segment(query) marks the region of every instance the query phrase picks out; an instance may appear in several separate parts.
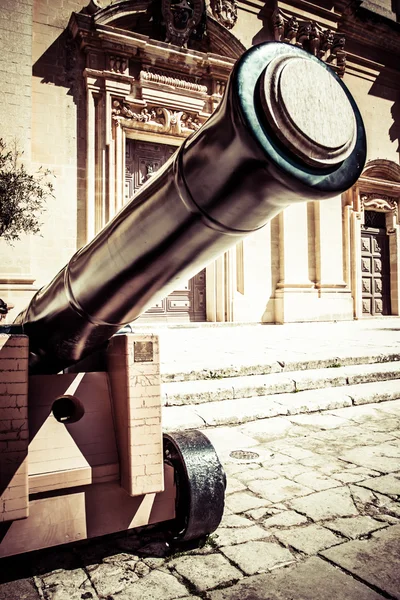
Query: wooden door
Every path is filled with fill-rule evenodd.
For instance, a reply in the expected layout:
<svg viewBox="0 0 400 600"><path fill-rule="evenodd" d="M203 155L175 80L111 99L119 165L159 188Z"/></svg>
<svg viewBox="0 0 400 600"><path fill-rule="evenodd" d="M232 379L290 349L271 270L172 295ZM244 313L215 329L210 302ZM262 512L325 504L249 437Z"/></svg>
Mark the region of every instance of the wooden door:
<svg viewBox="0 0 400 600"><path fill-rule="evenodd" d="M372 316L387 315L391 314L390 299L390 280L389 249L388 238L385 227L385 213L380 213L372 211L365 211L365 226L361 233L361 259L362 281L362 306L363 316Z"/></svg>
<svg viewBox="0 0 400 600"><path fill-rule="evenodd" d="M205 268L188 281L182 281L178 288L162 300L154 305L140 317L141 321L183 322L200 321L206 321L206 285ZM125 189L125 197L128 201L140 187L170 158L177 148L169 145L126 139L126 166Z"/></svg>

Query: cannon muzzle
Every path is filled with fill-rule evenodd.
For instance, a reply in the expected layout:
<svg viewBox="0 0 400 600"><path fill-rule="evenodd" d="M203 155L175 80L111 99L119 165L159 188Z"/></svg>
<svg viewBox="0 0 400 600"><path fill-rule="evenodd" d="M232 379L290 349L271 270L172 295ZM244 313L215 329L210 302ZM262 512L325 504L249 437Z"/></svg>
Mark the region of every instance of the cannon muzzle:
<svg viewBox="0 0 400 600"><path fill-rule="evenodd" d="M299 48L286 44L272 42L253 47L240 58L233 69L223 100L216 111L203 127L186 140L166 164L139 191L88 245L79 250L51 282L36 293L29 306L16 318L30 339L31 373L54 373L73 364L99 348L124 325L134 320L159 298L164 297L176 288L178 278L191 276L246 235L260 228L291 203L307 200L321 200L338 195L353 185L362 171L366 155L365 131L359 111L347 88L328 66Z"/></svg>

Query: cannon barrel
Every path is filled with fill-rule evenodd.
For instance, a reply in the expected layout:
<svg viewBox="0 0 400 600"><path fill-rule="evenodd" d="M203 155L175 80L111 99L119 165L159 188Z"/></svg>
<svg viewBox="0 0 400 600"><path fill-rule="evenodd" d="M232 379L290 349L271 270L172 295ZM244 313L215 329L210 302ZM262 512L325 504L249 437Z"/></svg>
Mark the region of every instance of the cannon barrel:
<svg viewBox="0 0 400 600"><path fill-rule="evenodd" d="M240 58L233 69L221 104L204 126L187 139L171 158L139 191L89 244L78 251L52 281L36 293L29 305L16 319L30 339L31 373L55 373L102 347L121 327L134 320L153 303L176 288L178 278L191 276L246 235L260 228L291 203L335 197L353 185L361 173L366 157L365 131L359 111L348 89L328 66L299 48L285 44L273 42L253 47Z"/></svg>

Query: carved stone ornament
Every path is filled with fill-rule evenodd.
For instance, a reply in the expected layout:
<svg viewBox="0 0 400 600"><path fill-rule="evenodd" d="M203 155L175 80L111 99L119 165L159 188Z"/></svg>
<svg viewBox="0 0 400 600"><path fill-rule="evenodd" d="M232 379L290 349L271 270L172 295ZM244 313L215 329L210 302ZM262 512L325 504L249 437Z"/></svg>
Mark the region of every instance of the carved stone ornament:
<svg viewBox="0 0 400 600"><path fill-rule="evenodd" d="M182 47L187 45L190 36L195 29L200 23L204 9L204 0L162 0L161 9L166 28L166 37L165 41Z"/></svg>
<svg viewBox="0 0 400 600"><path fill-rule="evenodd" d="M236 23L238 18L237 11L237 4L236 0L212 0L210 2L213 15L222 25L228 29L232 29Z"/></svg>
<svg viewBox="0 0 400 600"><path fill-rule="evenodd" d="M272 21L275 40L285 42L293 45L297 45L327 63L335 69L340 77L344 76L346 64L345 39L343 35L328 29L323 30L318 23L311 21L300 21L294 16L288 17L281 9L277 8L272 15Z"/></svg>
<svg viewBox="0 0 400 600"><path fill-rule="evenodd" d="M124 120L124 126L130 127L136 129L150 131L157 133L174 135L186 137L200 128L203 122L195 115L182 111L174 111L167 108L155 107L145 107L140 112L136 112L128 103L118 99L114 99L112 103L112 115L114 120L119 121ZM130 124L125 122L130 120Z"/></svg>
<svg viewBox="0 0 400 600"><path fill-rule="evenodd" d="M199 84L189 80L189 78L182 79L173 77L169 75L160 72L146 71L141 70L140 75L140 81L151 82L164 85L173 86L178 89L182 89L206 94L208 90L207 91L207 86Z"/></svg>
<svg viewBox="0 0 400 600"><path fill-rule="evenodd" d="M98 0L90 0L88 4L83 10L86 14L92 15L101 10L102 6L99 4Z"/></svg>
<svg viewBox="0 0 400 600"><path fill-rule="evenodd" d="M398 212L398 200L395 198L387 196L382 194L374 193L363 193L360 197L361 203L361 207L364 211L366 209L385 212L394 212L397 216Z"/></svg>

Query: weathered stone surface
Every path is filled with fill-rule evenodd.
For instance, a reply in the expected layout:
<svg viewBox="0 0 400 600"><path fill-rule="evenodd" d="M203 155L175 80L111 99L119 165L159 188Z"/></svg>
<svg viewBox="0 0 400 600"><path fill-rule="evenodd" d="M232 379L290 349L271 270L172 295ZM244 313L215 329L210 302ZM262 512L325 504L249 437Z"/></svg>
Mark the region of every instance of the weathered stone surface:
<svg viewBox="0 0 400 600"><path fill-rule="evenodd" d="M303 524L307 522L307 518L300 514L294 511L288 510L275 515L268 518L262 523L264 528L277 527L290 527L295 525L299 525Z"/></svg>
<svg viewBox="0 0 400 600"><path fill-rule="evenodd" d="M305 472L309 471L309 468L303 465L296 462L292 462L284 465L285 466L279 465L271 465L271 472L274 472L276 477L279 476L283 476L290 479Z"/></svg>
<svg viewBox="0 0 400 600"><path fill-rule="evenodd" d="M105 597L113 593L117 593L121 591L130 583L132 583L138 579L138 575L131 570L122 568L122 566L105 563L91 568L90 571L90 579L98 594Z"/></svg>
<svg viewBox="0 0 400 600"><path fill-rule="evenodd" d="M309 471L293 477L296 482L309 488L315 491L320 491L340 486L340 482L334 479L327 476L314 471Z"/></svg>
<svg viewBox="0 0 400 600"><path fill-rule="evenodd" d="M206 556L187 556L171 561L170 565L182 576L186 579L201 592L212 589L222 584L226 584L232 581L237 581L243 577L242 573L230 564L227 559L219 554L213 554ZM168 596L170 599L174 596Z"/></svg>
<svg viewBox="0 0 400 600"><path fill-rule="evenodd" d="M273 470L269 470L261 467L260 468L242 472L238 474L238 478L241 482L246 483L254 480L275 479L280 476ZM279 469L282 469L281 465Z"/></svg>
<svg viewBox="0 0 400 600"><path fill-rule="evenodd" d="M296 430L296 425L291 422L288 418L276 416L265 421L254 421L245 425L240 428L242 432L263 443L285 437L287 436L290 430ZM282 405L278 405L282 415L283 409Z"/></svg>
<svg viewBox="0 0 400 600"><path fill-rule="evenodd" d="M254 495L248 492L236 492L228 496L225 501L227 506L234 513L240 513L251 509L263 507L269 504L266 500L262 500Z"/></svg>
<svg viewBox="0 0 400 600"><path fill-rule="evenodd" d="M356 580L317 557L313 557L300 564L291 566L270 573L252 576L227 589L215 591L209 594L210 600L319 600L323 599L336 600L352 599L357 600L384 600L382 596Z"/></svg>
<svg viewBox="0 0 400 600"><path fill-rule="evenodd" d="M292 500L290 504L293 509L305 514L315 521L337 517L357 515L358 513L348 489L346 488L334 488L334 489L318 492L305 497Z"/></svg>
<svg viewBox="0 0 400 600"><path fill-rule="evenodd" d="M379 532L379 536L368 540L358 540L349 542L322 552L323 556L372 585L396 598L400 598L400 573L399 566L400 544L400 526L396 525Z"/></svg>
<svg viewBox="0 0 400 600"><path fill-rule="evenodd" d="M255 525L238 528L229 528L219 527L214 536L216 545L220 547L224 546L237 544L249 541L258 540L267 537L268 533L263 528Z"/></svg>
<svg viewBox="0 0 400 600"><path fill-rule="evenodd" d="M188 595L188 590L172 575L158 570L154 570L146 576L134 583L128 586L120 593L115 595L111 595L112 600L132 600L135 598L142 600L170 600L184 597Z"/></svg>
<svg viewBox="0 0 400 600"><path fill-rule="evenodd" d="M260 495L270 502L272 503L286 501L298 496L303 496L312 492L313 490L283 477L277 479L262 481L252 481L248 482L248 488L253 492Z"/></svg>
<svg viewBox="0 0 400 600"><path fill-rule="evenodd" d="M400 495L400 479L393 475L388 475L365 480L360 483L361 486L365 487L383 494L394 495Z"/></svg>
<svg viewBox="0 0 400 600"><path fill-rule="evenodd" d="M348 420L328 412L322 414L318 413L304 414L292 416L289 417L290 421L296 424L304 426L312 430L319 430L336 429L349 424Z"/></svg>
<svg viewBox="0 0 400 600"><path fill-rule="evenodd" d="M330 531L318 525L312 524L303 527L295 528L297 529L275 531L275 535L280 542L287 546L290 546L306 554L314 554L322 550L330 547L343 541Z"/></svg>
<svg viewBox="0 0 400 600"><path fill-rule="evenodd" d="M246 574L251 575L262 572L294 562L294 558L290 552L286 549L273 542L255 541L245 543L230 547L223 548L222 552Z"/></svg>
<svg viewBox="0 0 400 600"><path fill-rule="evenodd" d="M220 528L240 528L253 526L255 524L250 519L236 514L228 515L223 517L220 524Z"/></svg>
<svg viewBox="0 0 400 600"><path fill-rule="evenodd" d="M400 447L388 444L379 444L381 445L367 446L363 446L342 452L339 458L367 468L373 469L382 473L390 473L399 470L400 458Z"/></svg>
<svg viewBox="0 0 400 600"><path fill-rule="evenodd" d="M32 579L22 579L1 584L0 585L0 600L39 600L40 597L36 587Z"/></svg>
<svg viewBox="0 0 400 600"><path fill-rule="evenodd" d="M348 538L355 539L361 536L366 535L376 530L386 527L387 525L368 516L358 516L356 517L348 517L336 519L332 521L324 523L325 527L340 533Z"/></svg>
<svg viewBox="0 0 400 600"><path fill-rule="evenodd" d="M393 400L397 399L399 395L399 384L397 379L393 381L384 381L360 384L346 387L348 393L352 398L355 405Z"/></svg>
<svg viewBox="0 0 400 600"><path fill-rule="evenodd" d="M350 397L347 392L348 386L323 389L316 389L301 391L296 394L281 394L273 397L274 401L280 404L287 410L289 415L294 415L298 414L323 410L330 410L347 406L351 406L352 402Z"/></svg>
<svg viewBox="0 0 400 600"><path fill-rule="evenodd" d="M245 490L246 488L239 480L234 477L231 476L227 478L227 485L225 493L228 495L232 493Z"/></svg>

